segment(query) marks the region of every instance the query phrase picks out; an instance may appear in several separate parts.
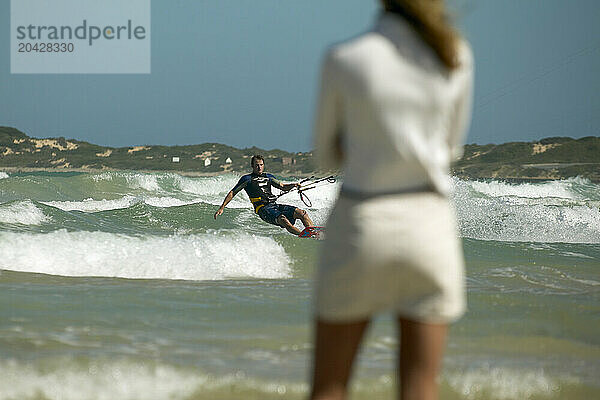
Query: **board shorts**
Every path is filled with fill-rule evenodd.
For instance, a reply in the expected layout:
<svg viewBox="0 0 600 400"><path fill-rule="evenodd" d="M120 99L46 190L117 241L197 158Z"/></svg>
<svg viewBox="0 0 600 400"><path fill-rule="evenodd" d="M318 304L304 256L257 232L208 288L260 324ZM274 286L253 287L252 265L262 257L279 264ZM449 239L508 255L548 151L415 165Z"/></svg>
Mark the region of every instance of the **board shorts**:
<svg viewBox="0 0 600 400"><path fill-rule="evenodd" d="M277 222L278 217L283 214L293 226L296 219L294 215L296 207L282 204L271 203L263 206L258 209L257 213L262 220L268 223L275 225L280 226Z"/></svg>
<svg viewBox="0 0 600 400"><path fill-rule="evenodd" d="M314 300L315 314L321 320L333 322L352 322L366 319L381 311L391 311L400 317L424 323L449 323L459 318L464 313L466 305L464 266L461 241L458 237L454 211L446 197L433 192L425 192L385 195L364 199L347 198L342 193L330 215L326 228L327 234L322 246L317 269Z"/></svg>

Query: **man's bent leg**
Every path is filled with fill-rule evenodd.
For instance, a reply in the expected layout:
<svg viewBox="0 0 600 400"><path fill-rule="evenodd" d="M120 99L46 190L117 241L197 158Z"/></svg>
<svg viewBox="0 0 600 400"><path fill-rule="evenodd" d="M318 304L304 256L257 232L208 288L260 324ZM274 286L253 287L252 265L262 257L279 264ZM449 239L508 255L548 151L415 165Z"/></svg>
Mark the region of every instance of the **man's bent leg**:
<svg viewBox="0 0 600 400"><path fill-rule="evenodd" d="M297 228L289 222L289 221L284 215L280 215L277 220L280 226L281 226L287 229L287 231L293 234L298 235L302 232L301 230Z"/></svg>
<svg viewBox="0 0 600 400"><path fill-rule="evenodd" d="M305 210L298 208L296 208L294 214L295 219L300 219L305 227L312 226L314 226L314 224L308 215L308 214Z"/></svg>

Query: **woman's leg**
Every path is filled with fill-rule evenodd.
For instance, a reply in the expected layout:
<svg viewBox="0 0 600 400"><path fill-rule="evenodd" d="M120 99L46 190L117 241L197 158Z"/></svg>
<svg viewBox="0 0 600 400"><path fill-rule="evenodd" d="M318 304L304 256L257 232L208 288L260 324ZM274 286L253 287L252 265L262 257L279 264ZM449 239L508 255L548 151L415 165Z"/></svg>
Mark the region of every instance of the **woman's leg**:
<svg viewBox="0 0 600 400"><path fill-rule="evenodd" d="M400 400L434 400L438 398L438 384L437 379L441 366L447 330L447 324L425 324L401 318L398 318L398 324L400 337L399 360L399 386Z"/></svg>
<svg viewBox="0 0 600 400"><path fill-rule="evenodd" d="M364 333L369 323L369 320L351 323L332 323L316 320L315 325L315 346L313 358L313 370L311 400L322 400L345 399L347 394L347 387L354 359Z"/></svg>

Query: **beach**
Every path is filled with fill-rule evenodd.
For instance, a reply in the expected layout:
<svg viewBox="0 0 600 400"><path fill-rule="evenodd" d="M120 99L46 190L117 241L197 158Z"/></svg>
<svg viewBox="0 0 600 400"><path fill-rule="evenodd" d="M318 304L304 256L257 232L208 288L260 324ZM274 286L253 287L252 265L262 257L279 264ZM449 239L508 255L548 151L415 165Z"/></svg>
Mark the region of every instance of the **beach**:
<svg viewBox="0 0 600 400"><path fill-rule="evenodd" d="M0 170L0 399L301 399L307 395L310 358L312 277L321 244L319 240L297 239L280 228L263 223L254 213L245 193L238 194L216 222L212 216L241 174L186 175L172 172L15 170ZM600 185L581 178L541 182L470 181L453 178L454 192L451 199L456 209L467 265L468 314L451 327L441 380L441 399L587 399L600 397L600 341L597 334L600 311ZM396 336L392 315L381 315L372 324L354 374L353 399L393 398ZM317 225L324 225L342 181L307 191L313 205L307 209L296 194L283 195L279 202L305 208Z"/></svg>

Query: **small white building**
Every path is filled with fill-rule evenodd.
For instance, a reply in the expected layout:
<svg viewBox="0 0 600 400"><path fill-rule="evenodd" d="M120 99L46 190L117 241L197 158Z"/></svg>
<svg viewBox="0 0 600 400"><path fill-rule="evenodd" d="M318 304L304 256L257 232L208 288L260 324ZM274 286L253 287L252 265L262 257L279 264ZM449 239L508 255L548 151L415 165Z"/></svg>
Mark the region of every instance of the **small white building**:
<svg viewBox="0 0 600 400"><path fill-rule="evenodd" d="M176 156L173 156L172 158L172 162L174 163L178 163L180 162L180 158Z"/></svg>
<svg viewBox="0 0 600 400"><path fill-rule="evenodd" d="M211 163L211 162L210 158L206 158L204 161L204 163L205 167L209 166Z"/></svg>
<svg viewBox="0 0 600 400"><path fill-rule="evenodd" d="M229 157L224 161L228 164L231 164L232 163L232 159Z"/></svg>

